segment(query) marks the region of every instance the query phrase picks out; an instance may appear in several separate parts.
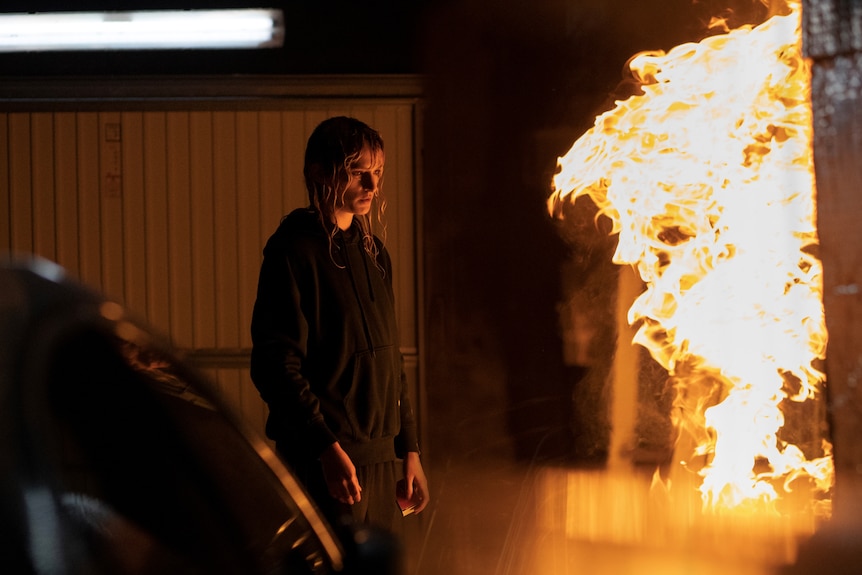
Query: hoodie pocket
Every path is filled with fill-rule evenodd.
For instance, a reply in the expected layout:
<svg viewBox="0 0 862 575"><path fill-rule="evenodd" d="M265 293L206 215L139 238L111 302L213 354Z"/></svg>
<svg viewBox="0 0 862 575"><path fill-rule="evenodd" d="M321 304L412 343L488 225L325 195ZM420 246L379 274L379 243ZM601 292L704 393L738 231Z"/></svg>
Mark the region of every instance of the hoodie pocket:
<svg viewBox="0 0 862 575"><path fill-rule="evenodd" d="M359 441L397 434L400 427L398 403L400 382L400 359L395 346L386 346L374 350L357 353L354 357L351 382L344 399L346 414L355 440Z"/></svg>

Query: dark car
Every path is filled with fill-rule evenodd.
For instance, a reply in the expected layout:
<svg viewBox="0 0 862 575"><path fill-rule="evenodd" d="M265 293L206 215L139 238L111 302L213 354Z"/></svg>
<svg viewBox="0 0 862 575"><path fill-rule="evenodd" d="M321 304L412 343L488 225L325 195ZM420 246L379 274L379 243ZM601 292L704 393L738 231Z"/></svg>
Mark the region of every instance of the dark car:
<svg viewBox="0 0 862 575"><path fill-rule="evenodd" d="M214 387L192 367L183 363L161 339L119 305L66 278L61 267L31 257L25 262L0 265L0 557L0 572L46 574L237 574L392 574L400 571L398 547L392 536L356 525L330 526L323 520L292 474L271 449L220 398Z"/></svg>

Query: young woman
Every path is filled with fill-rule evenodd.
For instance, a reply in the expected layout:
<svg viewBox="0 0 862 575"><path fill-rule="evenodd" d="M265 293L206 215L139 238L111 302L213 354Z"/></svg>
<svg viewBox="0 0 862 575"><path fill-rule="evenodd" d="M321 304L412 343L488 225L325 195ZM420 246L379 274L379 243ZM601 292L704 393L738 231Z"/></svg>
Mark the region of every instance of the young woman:
<svg viewBox="0 0 862 575"><path fill-rule="evenodd" d="M381 239L371 231L386 205L380 192L385 159L382 139L374 129L351 117L333 117L319 124L307 142L304 171L310 205L286 215L265 246L251 328L253 342L251 377L270 410L265 430L287 462L292 465L325 515L336 525L347 515L357 521L397 532L403 516L396 502L396 490L419 513L429 504L428 483L419 458L416 423L407 393L395 316L390 257Z"/></svg>

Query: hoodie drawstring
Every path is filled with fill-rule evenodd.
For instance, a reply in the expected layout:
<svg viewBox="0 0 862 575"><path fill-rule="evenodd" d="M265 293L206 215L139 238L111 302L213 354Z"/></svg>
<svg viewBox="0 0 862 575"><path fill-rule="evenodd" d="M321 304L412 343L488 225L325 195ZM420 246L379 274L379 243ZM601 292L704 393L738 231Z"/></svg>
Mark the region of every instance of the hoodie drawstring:
<svg viewBox="0 0 862 575"><path fill-rule="evenodd" d="M367 251L363 247L362 251L363 257L362 259L364 267L365 275L367 283L371 301L375 301L375 293L373 287L369 270L368 263L369 256Z"/></svg>

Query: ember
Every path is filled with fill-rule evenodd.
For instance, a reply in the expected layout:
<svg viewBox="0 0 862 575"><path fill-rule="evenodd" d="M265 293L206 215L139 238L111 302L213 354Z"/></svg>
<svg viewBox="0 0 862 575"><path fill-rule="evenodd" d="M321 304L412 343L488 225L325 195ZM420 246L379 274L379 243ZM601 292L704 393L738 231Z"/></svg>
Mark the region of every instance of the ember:
<svg viewBox="0 0 862 575"><path fill-rule="evenodd" d="M633 342L643 346L668 372L677 394L672 417L680 435L671 476L696 471L705 512L784 512L778 503L792 491L808 493L817 515L828 516L833 474L830 443L824 438L794 446L788 429L803 422L788 421L794 404L817 402L825 377L817 365L824 359L827 338L822 303L822 268L818 260L809 91L809 67L801 52L800 7L794 3L790 14L677 47L666 53L644 53L633 58L629 66L642 91L597 118L594 124L560 160L549 207L552 214L562 215L562 203L586 194L613 223L613 232L619 234L614 263L635 266L646 288L629 309L628 320L638 330Z"/></svg>

